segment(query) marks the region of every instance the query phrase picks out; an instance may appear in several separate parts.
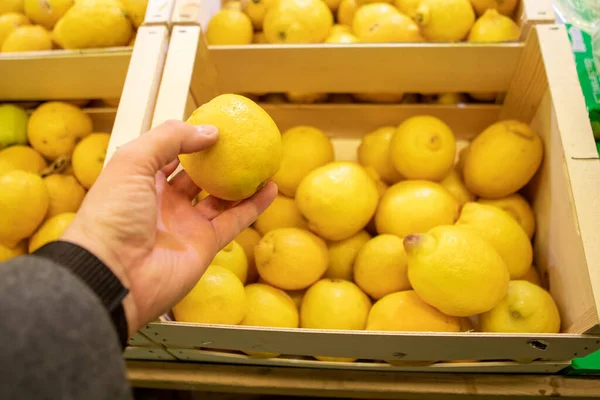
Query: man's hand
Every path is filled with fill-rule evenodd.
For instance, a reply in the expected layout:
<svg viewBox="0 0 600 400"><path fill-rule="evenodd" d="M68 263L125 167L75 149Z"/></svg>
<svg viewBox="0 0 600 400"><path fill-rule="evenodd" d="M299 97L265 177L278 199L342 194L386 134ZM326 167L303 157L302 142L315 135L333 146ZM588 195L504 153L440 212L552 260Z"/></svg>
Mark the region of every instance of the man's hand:
<svg viewBox="0 0 600 400"><path fill-rule="evenodd" d="M219 139L217 129L212 126L194 126L178 121L168 121L117 150L87 195L75 219L62 238L85 248L101 259L131 292L123 301L130 334L168 310L188 293L198 281L218 251L232 240L264 211L274 199L277 193L276 185L270 182L252 197L236 204L209 196L194 206L191 200L201 191L183 170L167 183L167 179L178 167L178 154L197 152L209 147Z"/></svg>

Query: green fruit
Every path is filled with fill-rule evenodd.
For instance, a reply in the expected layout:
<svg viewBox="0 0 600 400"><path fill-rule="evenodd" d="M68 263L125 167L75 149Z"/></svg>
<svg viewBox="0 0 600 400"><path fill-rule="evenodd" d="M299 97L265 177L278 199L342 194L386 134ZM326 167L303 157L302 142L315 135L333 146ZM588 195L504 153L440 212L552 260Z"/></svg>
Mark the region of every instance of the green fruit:
<svg viewBox="0 0 600 400"><path fill-rule="evenodd" d="M0 149L13 145L19 144L23 145L27 144L27 126L28 116L24 109L10 104L0 105Z"/></svg>

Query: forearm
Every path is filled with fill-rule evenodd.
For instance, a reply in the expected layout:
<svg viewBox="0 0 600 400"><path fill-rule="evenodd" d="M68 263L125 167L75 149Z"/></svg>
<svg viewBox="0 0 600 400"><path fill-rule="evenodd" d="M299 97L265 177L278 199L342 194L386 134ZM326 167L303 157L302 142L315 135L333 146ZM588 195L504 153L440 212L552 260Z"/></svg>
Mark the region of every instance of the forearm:
<svg viewBox="0 0 600 400"><path fill-rule="evenodd" d="M125 376L125 370L118 335L102 296L95 293L85 282L86 271L69 270L68 266L50 261L46 256L25 256L0 264L0 314L2 318L2 339L0 343L0 386L3 398L21 398L25 399L52 398L77 399L130 399L131 395ZM86 257L82 251L79 257Z"/></svg>

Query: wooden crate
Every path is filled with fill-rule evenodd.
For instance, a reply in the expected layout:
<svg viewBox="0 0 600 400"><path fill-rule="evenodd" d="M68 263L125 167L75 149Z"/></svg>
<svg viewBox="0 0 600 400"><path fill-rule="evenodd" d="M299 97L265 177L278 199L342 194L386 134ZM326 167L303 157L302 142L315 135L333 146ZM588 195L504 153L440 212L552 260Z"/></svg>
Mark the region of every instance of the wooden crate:
<svg viewBox="0 0 600 400"><path fill-rule="evenodd" d="M600 167L565 28L557 25L535 25L525 43L476 45L464 44L415 46L408 44L383 45L291 46L270 46L263 51L287 57L281 60L288 68L269 71L270 75L251 75L235 78L236 83L219 86L223 80L216 51L206 48L199 25L174 26L154 113L153 126L168 119L184 119L200 104L220 93L234 89L248 89L244 82L251 82L256 90L290 91L300 89L299 82L310 86L304 90L353 92L394 88L400 91L467 91L476 89L508 92L503 104L454 106L426 105L264 105L282 129L299 124L310 124L322 129L332 137L338 159L353 159L361 136L377 126L399 123L407 117L424 113L438 116L448 122L460 140L470 140L485 127L501 118L515 118L527 121L544 139L545 157L541 169L528 188L538 224L534 245L535 261L547 279L562 316L564 334L422 333L285 329L164 322L150 324L140 331L179 360L298 367L400 371L473 372L557 372L575 357L580 357L600 348L600 236L595 225L600 213L594 198L600 191ZM238 354L220 353L214 349L248 350L305 356L317 355L409 362L402 366L362 362L354 363L323 363L306 357L259 360ZM414 366L409 363L440 360L482 360L475 363L441 363ZM343 69L314 67L309 64L323 57ZM231 77L232 69L225 69L224 76ZM400 67L389 68L384 60ZM524 363L497 360L517 360Z"/></svg>
<svg viewBox="0 0 600 400"><path fill-rule="evenodd" d="M143 52L145 45L137 45L133 47L124 47L101 49L77 50L57 50L38 52L16 53L0 53L0 102L8 101L92 99L120 99L129 65L133 57L141 58L138 53ZM150 0L144 25L138 29L136 42L147 42L149 38L155 42L160 34L153 25L165 26L169 24L175 0Z"/></svg>

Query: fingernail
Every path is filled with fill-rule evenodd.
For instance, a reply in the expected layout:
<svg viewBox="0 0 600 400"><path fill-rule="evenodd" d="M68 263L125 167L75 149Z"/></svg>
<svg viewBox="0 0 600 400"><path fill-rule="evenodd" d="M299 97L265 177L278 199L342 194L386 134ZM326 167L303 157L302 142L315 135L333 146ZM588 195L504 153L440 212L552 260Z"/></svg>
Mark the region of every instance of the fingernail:
<svg viewBox="0 0 600 400"><path fill-rule="evenodd" d="M197 131L202 135L207 136L214 136L218 134L218 130L215 126L211 125L198 125L200 126L196 126Z"/></svg>

